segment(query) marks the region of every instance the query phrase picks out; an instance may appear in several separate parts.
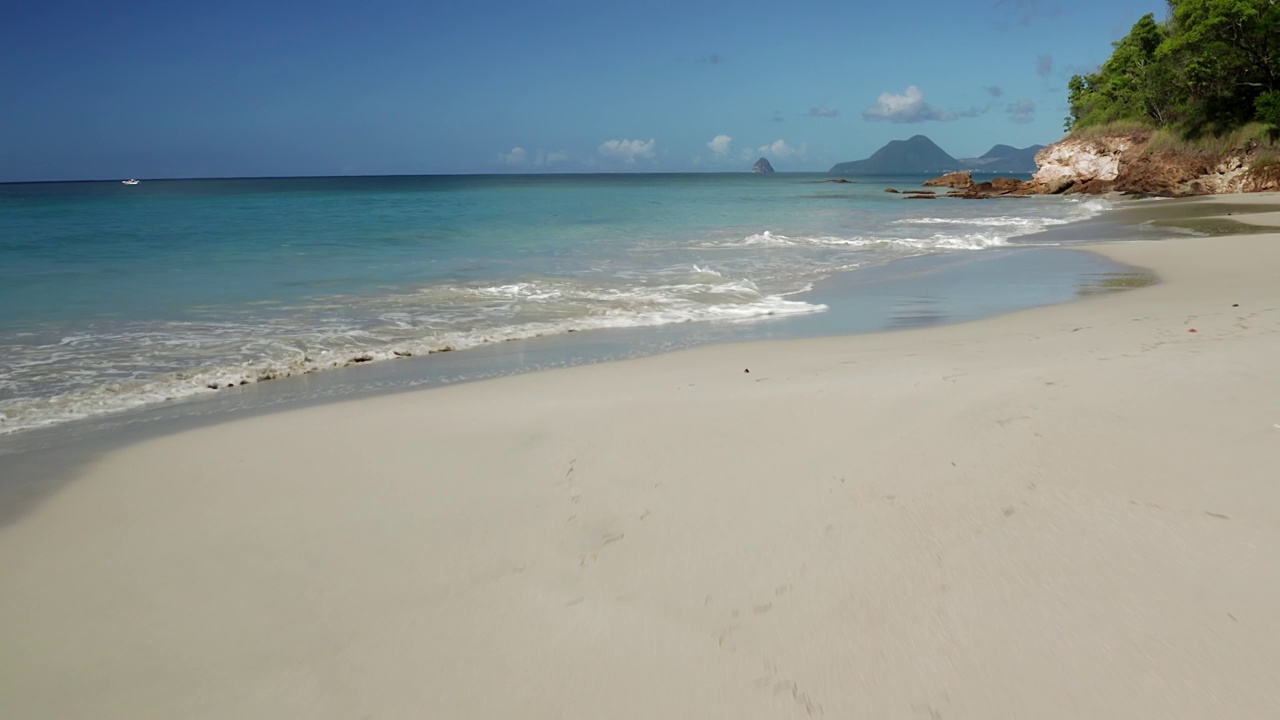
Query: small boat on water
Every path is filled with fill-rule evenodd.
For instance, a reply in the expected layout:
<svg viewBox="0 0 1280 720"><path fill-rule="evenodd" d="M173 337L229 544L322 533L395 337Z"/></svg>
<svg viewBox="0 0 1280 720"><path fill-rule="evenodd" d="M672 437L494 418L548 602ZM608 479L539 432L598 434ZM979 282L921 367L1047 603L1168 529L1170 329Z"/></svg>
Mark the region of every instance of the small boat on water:
<svg viewBox="0 0 1280 720"><path fill-rule="evenodd" d="M139 181L135 179L122 180L122 184L129 185L135 185L139 184Z"/></svg>

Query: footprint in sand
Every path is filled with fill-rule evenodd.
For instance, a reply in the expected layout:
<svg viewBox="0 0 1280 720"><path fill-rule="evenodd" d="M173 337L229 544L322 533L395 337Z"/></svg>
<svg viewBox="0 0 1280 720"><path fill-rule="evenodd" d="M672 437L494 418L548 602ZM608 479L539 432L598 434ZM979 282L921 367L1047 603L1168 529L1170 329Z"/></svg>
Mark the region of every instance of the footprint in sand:
<svg viewBox="0 0 1280 720"><path fill-rule="evenodd" d="M599 558L600 552L609 545L625 538L625 533L612 533L601 536L601 545L597 550L586 555L580 560L580 567L584 568L590 565L595 565Z"/></svg>
<svg viewBox="0 0 1280 720"><path fill-rule="evenodd" d="M737 647L734 636L735 632L739 626L734 623L722 631L718 637L718 647L723 651L732 653L736 651Z"/></svg>
<svg viewBox="0 0 1280 720"><path fill-rule="evenodd" d="M793 680L781 676L777 667L771 663L765 662L766 675L758 678L754 682L755 687L759 689L771 688L774 695L790 696L794 703L805 711L806 715L811 718L825 715L823 705L815 701Z"/></svg>

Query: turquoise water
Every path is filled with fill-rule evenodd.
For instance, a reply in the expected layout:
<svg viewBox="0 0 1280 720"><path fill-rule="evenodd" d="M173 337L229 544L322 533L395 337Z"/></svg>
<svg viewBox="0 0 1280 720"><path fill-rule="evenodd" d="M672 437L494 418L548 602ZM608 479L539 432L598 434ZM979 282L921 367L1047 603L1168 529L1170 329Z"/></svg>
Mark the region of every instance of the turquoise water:
<svg viewBox="0 0 1280 720"><path fill-rule="evenodd" d="M827 175L702 175L492 176L218 180L0 185L0 432L10 432L317 370L534 337L604 329L699 323L730 324L824 312L827 307L806 297L813 285L831 276L925 254L974 252L1007 245L1012 238L1102 211L1101 202L1042 197L1008 202L908 201L883 189L916 187L923 178L879 178L855 184L829 184Z"/></svg>

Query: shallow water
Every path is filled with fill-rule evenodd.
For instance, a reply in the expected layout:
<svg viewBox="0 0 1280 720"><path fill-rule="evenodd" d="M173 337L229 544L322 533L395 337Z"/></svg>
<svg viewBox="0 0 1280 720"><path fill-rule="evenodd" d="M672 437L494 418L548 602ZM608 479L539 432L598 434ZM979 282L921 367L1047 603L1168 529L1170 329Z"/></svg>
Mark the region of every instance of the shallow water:
<svg viewBox="0 0 1280 720"><path fill-rule="evenodd" d="M905 202L884 187L909 188L925 178L884 178L853 184L826 184L826 176L740 174L343 178L86 183L0 186L0 433L41 427L326 369L579 332L692 325L740 328L741 324L822 314L830 307L809 291L835 275L862 272L913 257L970 254L1007 246L1028 233L1099 213L1107 204L1091 198L1038 198L1014 202Z"/></svg>

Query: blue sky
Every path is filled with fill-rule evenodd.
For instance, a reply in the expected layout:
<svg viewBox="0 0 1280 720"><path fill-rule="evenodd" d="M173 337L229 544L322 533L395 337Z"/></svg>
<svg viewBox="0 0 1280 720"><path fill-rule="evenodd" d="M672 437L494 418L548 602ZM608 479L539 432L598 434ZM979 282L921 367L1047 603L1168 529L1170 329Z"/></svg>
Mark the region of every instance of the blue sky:
<svg viewBox="0 0 1280 720"><path fill-rule="evenodd" d="M1164 0L919 0L909 3L855 0L781 3L687 0L466 2L375 0L363 2L117 2L52 0L8 5L0 14L0 181L146 177L533 172L746 170L763 154L780 170L825 170L837 162L865 157L888 141L924 133L956 157L979 155L998 142L1022 147L1060 138L1068 77L1105 61L1113 43L1145 12L1164 18Z"/></svg>

